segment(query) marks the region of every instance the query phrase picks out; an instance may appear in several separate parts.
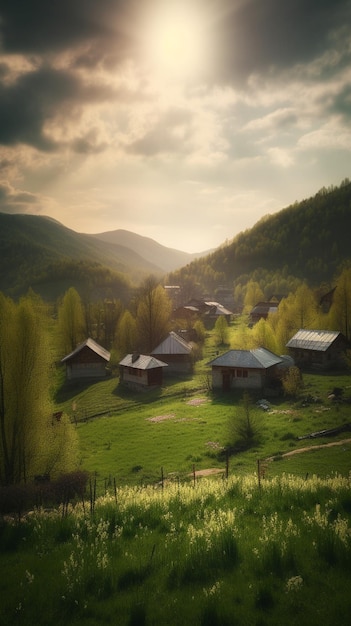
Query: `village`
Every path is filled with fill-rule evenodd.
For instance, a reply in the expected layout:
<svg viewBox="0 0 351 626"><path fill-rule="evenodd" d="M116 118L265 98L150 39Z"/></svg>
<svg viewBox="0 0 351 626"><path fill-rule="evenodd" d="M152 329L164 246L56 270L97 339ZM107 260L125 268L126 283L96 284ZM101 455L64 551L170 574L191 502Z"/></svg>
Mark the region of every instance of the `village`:
<svg viewBox="0 0 351 626"><path fill-rule="evenodd" d="M222 346L218 348L216 357L208 361L208 366L211 377L212 388L224 391L236 389L260 391L266 395L277 395L281 390L281 381L291 367L323 372L346 368L346 355L349 344L346 337L339 331L301 328L289 338L286 344L286 353L277 355L263 345L253 349L226 349ZM125 355L119 362L119 375L121 384L135 390L143 390L157 386L166 385L169 377L189 376L199 355L196 332L193 325L196 320L203 320L206 329L215 328L217 320L222 319L229 326L238 314L230 310L227 303L223 304L212 300L195 300L174 309L172 319L187 320L187 328L183 330L171 330L164 339L147 354L142 354L135 351ZM65 365L67 381L104 378L110 374L109 365L111 353L92 338L88 338L62 359L61 364ZM248 314L248 324L250 328L278 312L279 302L275 297L269 301L256 303ZM176 287L168 288L173 297L180 298ZM325 307L326 297L321 303Z"/></svg>

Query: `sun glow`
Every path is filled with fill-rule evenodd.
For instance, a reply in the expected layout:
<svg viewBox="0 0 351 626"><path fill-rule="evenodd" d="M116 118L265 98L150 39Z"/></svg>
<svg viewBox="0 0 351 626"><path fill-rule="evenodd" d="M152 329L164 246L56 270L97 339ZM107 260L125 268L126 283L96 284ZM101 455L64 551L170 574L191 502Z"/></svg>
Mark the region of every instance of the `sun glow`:
<svg viewBox="0 0 351 626"><path fill-rule="evenodd" d="M154 14L150 15L145 26L144 37L145 61L155 80L185 82L201 73L205 66L206 52L206 24L199 7L184 3L163 3Z"/></svg>

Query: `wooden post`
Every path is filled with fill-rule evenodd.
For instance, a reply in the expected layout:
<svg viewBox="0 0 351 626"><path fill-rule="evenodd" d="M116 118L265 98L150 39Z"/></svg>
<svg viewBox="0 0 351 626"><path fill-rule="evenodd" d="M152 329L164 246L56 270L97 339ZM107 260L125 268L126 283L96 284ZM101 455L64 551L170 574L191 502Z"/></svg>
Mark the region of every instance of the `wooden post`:
<svg viewBox="0 0 351 626"><path fill-rule="evenodd" d="M195 488L196 482L196 477L195 464L193 464L193 484Z"/></svg>
<svg viewBox="0 0 351 626"><path fill-rule="evenodd" d="M258 483L259 491L261 488L261 474L260 459L257 459L257 469L258 479Z"/></svg>
<svg viewBox="0 0 351 626"><path fill-rule="evenodd" d="M114 494L116 506L117 506L117 493L116 480L114 477Z"/></svg>

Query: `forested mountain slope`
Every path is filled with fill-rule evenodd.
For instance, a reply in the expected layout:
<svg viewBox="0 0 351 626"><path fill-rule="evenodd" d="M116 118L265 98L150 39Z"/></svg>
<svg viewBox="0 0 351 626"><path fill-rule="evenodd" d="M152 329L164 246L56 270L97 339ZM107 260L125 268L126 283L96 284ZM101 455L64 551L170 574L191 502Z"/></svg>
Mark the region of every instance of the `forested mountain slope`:
<svg viewBox="0 0 351 626"><path fill-rule="evenodd" d="M106 242L126 246L133 250L137 250L140 255L150 263L156 263L157 266L162 269L164 273L180 268L197 258L207 255L211 251L196 253L189 253L164 246L151 238L139 235L135 233L121 229L110 231L94 235L97 238Z"/></svg>
<svg viewBox="0 0 351 626"><path fill-rule="evenodd" d="M152 272L161 275L163 270L147 261L135 252L124 246L101 241L90 235L77 233L48 217L21 214L11 215L0 213L0 291L13 295L17 295L27 290L29 286L40 292L40 285L46 285L63 280L79 283L84 275L87 281L89 272L95 273L99 270L100 276L98 280L102 281L104 272L109 274L108 280L116 280L117 273L122 283L126 280Z"/></svg>
<svg viewBox="0 0 351 626"><path fill-rule="evenodd" d="M313 197L294 204L273 215L269 215L260 220L254 227L239 234L231 243L220 248L207 257L195 261L188 266L169 275L168 280L177 284L196 283L211 291L220 284L231 286L239 281L246 282L254 272L269 273L278 272L305 280L313 287L325 282L332 281L338 269L347 259L351 259L351 183L346 179L339 188L323 189Z"/></svg>

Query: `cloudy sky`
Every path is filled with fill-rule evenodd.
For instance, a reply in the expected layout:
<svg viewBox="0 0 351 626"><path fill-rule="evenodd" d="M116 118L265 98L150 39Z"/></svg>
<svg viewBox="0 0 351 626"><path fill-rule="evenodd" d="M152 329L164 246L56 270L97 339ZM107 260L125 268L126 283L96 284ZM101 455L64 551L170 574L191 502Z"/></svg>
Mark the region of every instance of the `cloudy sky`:
<svg viewBox="0 0 351 626"><path fill-rule="evenodd" d="M191 252L207 250L231 238L266 215L316 193L322 186L339 185L351 172L351 0L59 0L2 0L0 7L0 212L49 215L78 232L95 233L122 228L153 238L164 245Z"/></svg>

